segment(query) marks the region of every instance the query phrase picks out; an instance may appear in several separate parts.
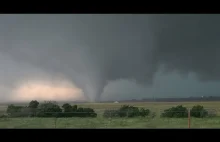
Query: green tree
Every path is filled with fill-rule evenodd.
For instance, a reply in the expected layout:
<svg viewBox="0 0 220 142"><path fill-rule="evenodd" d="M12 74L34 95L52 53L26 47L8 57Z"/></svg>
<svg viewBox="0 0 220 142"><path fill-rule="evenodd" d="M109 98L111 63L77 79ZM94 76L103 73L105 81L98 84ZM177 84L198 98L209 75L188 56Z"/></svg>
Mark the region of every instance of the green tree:
<svg viewBox="0 0 220 142"><path fill-rule="evenodd" d="M72 107L74 112L77 111L77 105L73 105Z"/></svg>
<svg viewBox="0 0 220 142"><path fill-rule="evenodd" d="M40 105L39 104L39 108L37 116L42 117L57 117L61 114L62 110L59 105L55 102L53 102L49 101L44 103Z"/></svg>
<svg viewBox="0 0 220 142"><path fill-rule="evenodd" d="M39 103L37 100L33 100L29 103L28 108L35 108L36 109L38 107Z"/></svg>
<svg viewBox="0 0 220 142"><path fill-rule="evenodd" d="M136 117L140 116L145 117L149 115L150 113L150 111L151 110L142 108L140 109L137 107L126 105L124 105L122 106L117 110L105 110L103 116L108 118L109 117Z"/></svg>
<svg viewBox="0 0 220 142"><path fill-rule="evenodd" d="M73 109L71 105L67 103L66 103L62 105L62 107L64 111L63 110L64 114L63 112L62 117L73 117L74 116Z"/></svg>
<svg viewBox="0 0 220 142"><path fill-rule="evenodd" d="M76 113L75 116L82 117L96 117L97 115L93 109L91 108L78 108Z"/></svg>
<svg viewBox="0 0 220 142"><path fill-rule="evenodd" d="M62 107L64 110L64 112L73 112L73 109L71 105L67 103L66 103L62 105Z"/></svg>
<svg viewBox="0 0 220 142"><path fill-rule="evenodd" d="M119 116L122 117L135 117L140 115L139 110L137 107L127 105L123 105L119 110L118 113L119 111Z"/></svg>
<svg viewBox="0 0 220 142"><path fill-rule="evenodd" d="M16 106L12 104L8 106L6 111L9 115L10 114L11 117L19 117L24 115L21 113L23 108L25 107L21 106Z"/></svg>
<svg viewBox="0 0 220 142"><path fill-rule="evenodd" d="M204 107L200 105L195 105L197 106L193 106L190 112L190 114L193 118L194 117L200 118L208 116L208 111L204 109Z"/></svg>
<svg viewBox="0 0 220 142"><path fill-rule="evenodd" d="M164 110L164 111L161 115L161 117L178 118L184 118L188 117L188 112L187 108L182 106L183 105L179 105L175 107L174 107Z"/></svg>
<svg viewBox="0 0 220 142"><path fill-rule="evenodd" d="M21 106L16 106L12 104L8 106L7 109L7 113L12 113L21 112L21 111L23 107Z"/></svg>
<svg viewBox="0 0 220 142"><path fill-rule="evenodd" d="M151 110L142 108L139 110L140 116L145 117L149 115L150 113L150 111Z"/></svg>

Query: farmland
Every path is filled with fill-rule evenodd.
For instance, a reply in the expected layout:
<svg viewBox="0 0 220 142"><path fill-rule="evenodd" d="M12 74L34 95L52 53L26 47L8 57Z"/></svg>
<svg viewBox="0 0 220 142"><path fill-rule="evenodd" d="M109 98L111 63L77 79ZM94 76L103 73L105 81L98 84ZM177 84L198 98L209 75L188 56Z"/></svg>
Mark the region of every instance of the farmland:
<svg viewBox="0 0 220 142"><path fill-rule="evenodd" d="M0 128L188 128L188 118L161 118L160 115L163 110L174 106L181 105L186 106L184 107L190 108L196 105L201 105L207 109L211 109L216 111L217 115L216 117L208 118L191 118L191 128L220 128L220 102L171 102L173 103L165 102L128 102L124 103L94 103L76 104L80 107L86 107L93 108L98 115L96 118L80 118L76 117L70 118L37 118L33 117L15 118L0 118ZM104 110L109 109L116 109L123 105L131 105L137 107L143 108L147 108L156 113L156 115L154 118L150 117L146 117L142 118L143 117L127 118L104 118L103 116ZM0 112L3 113L7 110L7 105L0 105Z"/></svg>

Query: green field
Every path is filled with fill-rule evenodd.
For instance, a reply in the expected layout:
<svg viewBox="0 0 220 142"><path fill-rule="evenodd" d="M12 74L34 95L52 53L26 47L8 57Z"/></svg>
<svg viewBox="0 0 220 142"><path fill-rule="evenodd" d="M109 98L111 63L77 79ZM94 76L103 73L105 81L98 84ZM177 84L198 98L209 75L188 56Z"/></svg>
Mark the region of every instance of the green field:
<svg viewBox="0 0 220 142"><path fill-rule="evenodd" d="M207 109L215 109L218 115L219 116L211 118L191 118L191 128L220 128L220 102L179 102L170 103L166 102L162 103L153 103L145 102L137 103L132 102L128 103L95 103L77 104L78 106L83 107L89 107L93 108L97 112L98 116L97 118L42 118L9 118L5 119L1 118L0 121L0 128L188 128L188 118L160 118L160 114L162 110L169 108L173 106L182 105L186 107L190 108L195 105L203 105ZM115 109L125 104L134 105L132 106L147 108L156 113L156 117L152 118L151 117L145 118L103 118L102 115L105 109ZM3 113L6 111L7 105L0 105L0 112Z"/></svg>

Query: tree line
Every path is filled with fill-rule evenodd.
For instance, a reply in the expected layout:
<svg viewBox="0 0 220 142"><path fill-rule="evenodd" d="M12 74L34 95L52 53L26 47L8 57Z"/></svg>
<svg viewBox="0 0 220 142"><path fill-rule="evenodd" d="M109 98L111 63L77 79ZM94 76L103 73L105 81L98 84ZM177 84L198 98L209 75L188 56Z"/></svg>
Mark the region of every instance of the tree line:
<svg viewBox="0 0 220 142"><path fill-rule="evenodd" d="M169 108L169 109L164 110L162 114L161 113L161 117L176 118L187 118L189 114L189 112L187 108L182 106L183 105L177 105L179 106ZM212 111L213 112L209 111L202 106L200 105L196 105L194 106L190 109L190 116L193 117L199 118L210 117L216 116L216 112Z"/></svg>
<svg viewBox="0 0 220 142"><path fill-rule="evenodd" d="M7 107L7 113L12 117L96 117L97 115L93 109L91 108L83 108L79 107L76 105L71 106L70 104L66 103L61 106L63 107L61 107L56 103L58 102L49 101L45 101L45 102L41 104L37 101L36 100L32 100L28 105L29 106L16 106L12 104Z"/></svg>
<svg viewBox="0 0 220 142"><path fill-rule="evenodd" d="M33 100L27 105L29 106L16 106L12 104L7 107L7 114L11 117L97 117L97 113L91 108L85 108L79 107L76 105L71 105L67 103L64 103L61 107L56 103L58 102L49 101L45 101L45 102L40 104L37 100ZM151 112L149 109L141 108L136 107L128 105L122 105L121 107L115 110L105 110L103 114L104 119L105 118L122 117L145 117L150 116L150 113L153 118L156 114ZM182 106L183 105L177 105L179 106L168 108L170 109L166 109L161 113L160 117L174 118L187 118L188 116L188 110L187 108ZM197 105L192 107L190 113L191 117L195 117L200 118L207 117L216 116L216 112L211 112L211 113L202 106L201 105Z"/></svg>
<svg viewBox="0 0 220 142"><path fill-rule="evenodd" d="M135 106L123 105L125 106L121 106L119 109L113 110L105 110L103 116L107 118L110 117L146 117L152 114L152 115L150 116L155 117L155 113L153 113L148 109L133 107ZM187 108L182 106L183 105L177 105L179 106L169 108L164 110L161 114L160 117L173 118L187 118L189 112ZM199 105L194 105L190 110L190 116L193 117L199 118L210 117L216 116L216 112L212 111L212 112L205 109L203 106Z"/></svg>

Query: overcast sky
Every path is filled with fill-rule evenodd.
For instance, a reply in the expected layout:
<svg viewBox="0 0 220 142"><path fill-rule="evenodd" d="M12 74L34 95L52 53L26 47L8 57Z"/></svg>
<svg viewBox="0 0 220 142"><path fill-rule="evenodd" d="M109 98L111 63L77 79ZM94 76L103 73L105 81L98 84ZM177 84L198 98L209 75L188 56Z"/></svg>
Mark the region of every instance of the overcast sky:
<svg viewBox="0 0 220 142"><path fill-rule="evenodd" d="M36 99L41 100L82 100L86 99L91 101L100 100L109 100L136 99L158 97L175 97L206 96L210 95L215 96L220 95L220 63L219 65L220 57L220 26L220 15L198 15L189 15L177 14L173 15L127 14L114 14L110 15L100 14L89 14L85 15L81 14L70 14L50 15L46 14L6 15L1 14L0 19L0 98L1 102L8 101L19 101Z"/></svg>

